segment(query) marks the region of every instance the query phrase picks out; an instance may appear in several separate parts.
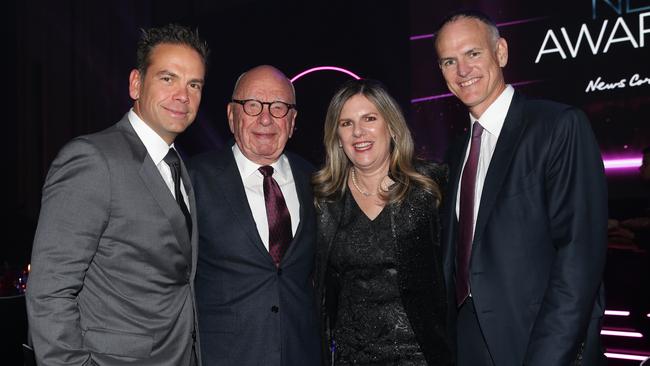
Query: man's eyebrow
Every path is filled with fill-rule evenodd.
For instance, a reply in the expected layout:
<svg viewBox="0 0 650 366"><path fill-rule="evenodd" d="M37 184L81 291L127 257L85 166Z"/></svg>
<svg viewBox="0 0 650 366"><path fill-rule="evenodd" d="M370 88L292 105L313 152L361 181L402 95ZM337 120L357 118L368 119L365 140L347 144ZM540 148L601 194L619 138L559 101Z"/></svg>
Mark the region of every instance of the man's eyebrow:
<svg viewBox="0 0 650 366"><path fill-rule="evenodd" d="M166 75L174 77L175 77L179 76L175 73L171 71L167 70L162 70L158 72L155 74L159 76L164 75Z"/></svg>

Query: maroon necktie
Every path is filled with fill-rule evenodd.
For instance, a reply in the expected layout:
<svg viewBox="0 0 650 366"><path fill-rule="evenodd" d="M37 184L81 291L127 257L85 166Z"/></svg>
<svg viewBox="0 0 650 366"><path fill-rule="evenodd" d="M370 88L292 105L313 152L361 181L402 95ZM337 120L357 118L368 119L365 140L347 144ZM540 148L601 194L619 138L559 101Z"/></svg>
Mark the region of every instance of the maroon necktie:
<svg viewBox="0 0 650 366"><path fill-rule="evenodd" d="M477 121L473 124L471 143L468 157L462 175L460 189L459 216L459 238L457 247L456 266L456 297L458 306L461 306L470 293L469 274L469 268L473 238L474 222L474 205L476 176L483 128Z"/></svg>
<svg viewBox="0 0 650 366"><path fill-rule="evenodd" d="M279 267L282 257L286 251L292 238L291 218L284 198L279 186L276 181L272 176L274 171L273 167L269 166L263 166L258 169L264 177L263 186L266 210L269 229L269 252L276 266Z"/></svg>

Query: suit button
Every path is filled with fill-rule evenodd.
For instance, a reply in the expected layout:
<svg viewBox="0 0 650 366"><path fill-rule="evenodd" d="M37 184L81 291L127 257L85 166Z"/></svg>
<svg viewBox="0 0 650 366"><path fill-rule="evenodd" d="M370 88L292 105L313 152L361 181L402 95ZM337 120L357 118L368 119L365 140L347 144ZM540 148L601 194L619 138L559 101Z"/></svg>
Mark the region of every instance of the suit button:
<svg viewBox="0 0 650 366"><path fill-rule="evenodd" d="M279 309L279 307L274 305L274 306L271 307L271 311L274 313L278 313Z"/></svg>

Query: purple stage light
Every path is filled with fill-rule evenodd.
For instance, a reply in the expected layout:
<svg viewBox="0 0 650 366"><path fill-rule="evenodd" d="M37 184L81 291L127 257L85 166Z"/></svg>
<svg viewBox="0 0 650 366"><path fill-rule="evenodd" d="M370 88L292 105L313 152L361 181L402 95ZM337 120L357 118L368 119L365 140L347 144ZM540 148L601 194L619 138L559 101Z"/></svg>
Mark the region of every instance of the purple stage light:
<svg viewBox="0 0 650 366"><path fill-rule="evenodd" d="M621 337L638 338L643 338L643 334L639 332L631 331L616 330L610 329L602 329L600 333L602 335Z"/></svg>
<svg viewBox="0 0 650 366"><path fill-rule="evenodd" d="M623 350L616 352L612 352L610 352L609 348L606 353L605 351L605 356L608 358L627 360L642 361L644 361L649 358L649 355L645 355L629 353L622 353L625 352L629 352L624 350ZM633 351L628 351L631 352L635 352Z"/></svg>
<svg viewBox="0 0 650 366"><path fill-rule="evenodd" d="M603 157L604 166L606 171L610 171L617 170L615 171L628 170L633 170L637 171L642 163L642 156L636 157L619 158L607 157Z"/></svg>
<svg viewBox="0 0 650 366"><path fill-rule="evenodd" d="M293 84L297 80L306 75L314 72L321 71L335 71L339 72L344 73L358 80L362 78L358 76L358 75L346 69L340 67L332 66L321 66L317 67L314 67L304 71L291 78L290 80Z"/></svg>
<svg viewBox="0 0 650 366"><path fill-rule="evenodd" d="M451 93L444 93L446 94L442 94L424 97L416 98L411 100L411 103L414 104L427 101L439 99L453 96L453 94ZM514 87L516 87L531 84L542 82L544 80L525 80L527 81L523 81L512 83L510 84Z"/></svg>
<svg viewBox="0 0 650 366"><path fill-rule="evenodd" d="M499 23L496 24L498 28L503 27L527 23L540 20L546 19L548 17L534 17L536 18L531 18L511 21ZM416 35L408 38L412 41L423 39L433 38L433 34L423 34L421 35Z"/></svg>
<svg viewBox="0 0 650 366"><path fill-rule="evenodd" d="M612 316L621 316L626 317L630 315L630 313L629 311L611 310L605 310L605 315Z"/></svg>

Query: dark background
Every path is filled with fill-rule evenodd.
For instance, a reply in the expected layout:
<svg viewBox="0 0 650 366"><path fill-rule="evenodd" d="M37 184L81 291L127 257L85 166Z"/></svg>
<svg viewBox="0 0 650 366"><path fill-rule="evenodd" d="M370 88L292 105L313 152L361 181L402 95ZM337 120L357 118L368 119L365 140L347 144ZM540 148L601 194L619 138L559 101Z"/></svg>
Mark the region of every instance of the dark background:
<svg viewBox="0 0 650 366"><path fill-rule="evenodd" d="M613 44L607 54L590 55L583 45L578 57L562 60L556 55L545 55L539 64L533 62L549 27L561 38L560 27L565 27L574 43L581 24L586 23L596 37L605 18L609 20L604 43L618 15L602 1L583 0L575 1L526 2L507 0L381 2L376 0L340 1L187 0L183 2L143 0L86 1L76 0L36 0L5 3L7 51L3 52L4 77L8 79L5 108L3 149L9 161L5 196L10 196L2 217L6 234L0 250L0 273L14 273L28 264L40 203L40 192L48 167L60 148L73 137L107 128L119 120L132 104L128 94L128 75L135 63L135 48L140 29L172 22L196 27L212 48L200 112L193 125L176 141L185 159L206 150L223 148L230 136L224 112L238 74L258 64L273 64L291 77L314 66L341 66L363 77L381 80L401 104L415 136L419 154L434 160L442 160L450 141L467 127L467 111L453 96L412 104L413 99L448 93L437 66L431 38L410 41L408 37L433 33L444 14L459 7L479 8L493 17L509 44L510 58L505 73L507 82L524 84L516 88L528 94L577 105L588 113L603 153L634 157L650 142L650 85L607 92L583 93L588 81L598 76L615 80L637 73L650 78L648 47L635 49L625 42ZM322 162L322 125L327 105L335 89L350 76L332 71L324 71L307 75L296 82L298 110L297 131L287 146L318 165ZM610 206L616 207L615 217L629 215L647 194L634 171L609 176ZM24 299L0 300L3 340L0 355L11 356L25 338ZM622 15L638 42L638 12ZM611 4L628 4L630 8L650 7L650 0L611 0ZM625 263L619 261L612 277L624 279ZM509 22L527 19L531 21L507 26ZM594 20L592 5L597 4L597 15ZM617 252L613 256L629 258Z"/></svg>

